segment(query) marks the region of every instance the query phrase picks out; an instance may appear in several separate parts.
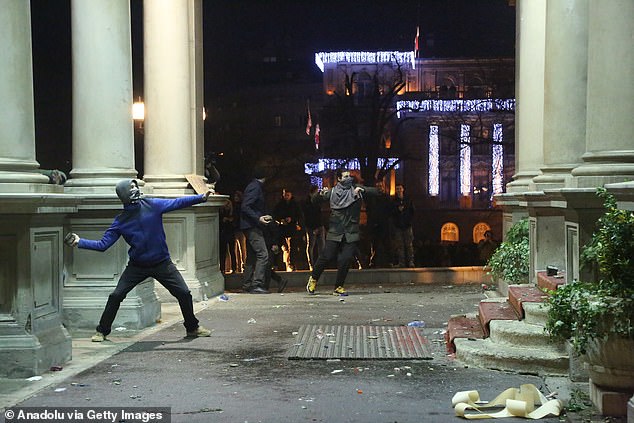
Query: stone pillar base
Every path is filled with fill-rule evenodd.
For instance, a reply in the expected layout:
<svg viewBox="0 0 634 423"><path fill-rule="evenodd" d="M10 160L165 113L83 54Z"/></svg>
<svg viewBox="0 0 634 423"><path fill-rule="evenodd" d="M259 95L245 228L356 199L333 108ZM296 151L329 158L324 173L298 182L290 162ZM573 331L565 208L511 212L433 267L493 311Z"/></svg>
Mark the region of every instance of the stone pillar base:
<svg viewBox="0 0 634 423"><path fill-rule="evenodd" d="M136 287L121 304L112 326L113 330L118 327L124 327L128 330L140 330L153 325L161 316L161 306L154 291L154 280L148 279ZM109 294L104 291L102 295L92 296L74 294L71 289L67 289L63 304L63 320L70 329L92 329L96 327L99 321Z"/></svg>
<svg viewBox="0 0 634 423"><path fill-rule="evenodd" d="M25 378L41 374L48 370L53 366L59 366L69 361L72 356L72 343L68 332L61 325L36 334L24 334L4 335L0 336L0 377L13 378ZM5 329L12 330L0 327L0 333L4 333Z"/></svg>
<svg viewBox="0 0 634 423"><path fill-rule="evenodd" d="M634 393L632 392L622 392L610 391L596 385L595 385L590 378L590 384L589 384L591 400L600 413L605 416L618 417L626 416L628 411L628 401Z"/></svg>

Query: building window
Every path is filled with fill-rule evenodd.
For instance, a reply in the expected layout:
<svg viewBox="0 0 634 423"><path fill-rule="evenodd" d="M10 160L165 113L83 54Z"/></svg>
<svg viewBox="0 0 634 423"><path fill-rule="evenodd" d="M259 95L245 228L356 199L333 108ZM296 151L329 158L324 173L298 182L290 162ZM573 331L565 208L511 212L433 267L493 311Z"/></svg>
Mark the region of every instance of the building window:
<svg viewBox="0 0 634 423"><path fill-rule="evenodd" d="M274 116L274 127L282 127L282 117L281 115L278 115Z"/></svg>
<svg viewBox="0 0 634 423"><path fill-rule="evenodd" d="M483 222L479 222L474 226L473 231L473 241L476 245L477 244L482 240L485 238L485 234L486 232L491 230L491 228L487 223Z"/></svg>
<svg viewBox="0 0 634 423"><path fill-rule="evenodd" d="M439 150L438 129L438 125L430 125L429 132L429 173L428 177L429 195L434 196L438 196L439 192Z"/></svg>
<svg viewBox="0 0 634 423"><path fill-rule="evenodd" d="M459 242L459 231L458 226L454 223L449 222L444 224L441 228L441 242Z"/></svg>
<svg viewBox="0 0 634 423"><path fill-rule="evenodd" d="M460 191L463 196L471 195L471 157L470 134L470 125L461 124L460 149Z"/></svg>
<svg viewBox="0 0 634 423"><path fill-rule="evenodd" d="M503 178L504 172L503 159L504 161L503 152L503 129L502 124L494 124L493 137L492 160L492 176L493 194L498 194L503 192L503 184L504 182Z"/></svg>

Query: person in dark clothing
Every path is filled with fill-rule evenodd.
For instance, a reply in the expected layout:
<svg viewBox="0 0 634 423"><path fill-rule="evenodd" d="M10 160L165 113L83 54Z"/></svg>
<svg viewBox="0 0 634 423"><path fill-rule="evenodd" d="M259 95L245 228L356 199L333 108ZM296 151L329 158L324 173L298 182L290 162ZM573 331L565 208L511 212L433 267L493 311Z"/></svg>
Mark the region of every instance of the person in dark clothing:
<svg viewBox="0 0 634 423"><path fill-rule="evenodd" d="M369 268L376 268L387 267L391 262L391 249L389 243L390 237L389 228L390 222L389 222L391 206L389 195L384 194L383 189L381 194L366 200L367 224L367 230L370 242Z"/></svg>
<svg viewBox="0 0 634 423"><path fill-rule="evenodd" d="M399 267L415 267L414 258L412 222L415 210L412 202L409 198L405 197L405 188L403 184L396 184L396 195L392 201L392 209L391 214L393 247L397 257Z"/></svg>
<svg viewBox="0 0 634 423"><path fill-rule="evenodd" d="M379 189L372 187L367 187L355 184L355 180L348 170L339 169L336 174L338 183L331 189L325 188L312 197L314 201L328 200L330 204L331 211L325 248L322 255L320 255L310 276L306 288L309 294L314 294L318 280L329 261L337 257L337 271L335 288L332 295L347 296L344 285L351 261L358 253L358 245L360 237L359 221L363 196L375 196L379 194Z"/></svg>
<svg viewBox="0 0 634 423"><path fill-rule="evenodd" d="M235 234L233 206L231 200L226 200L225 204L219 209L219 262L221 273L232 273L236 271L236 267ZM228 272L226 268L227 254L228 252L229 254L231 266Z"/></svg>
<svg viewBox="0 0 634 423"><path fill-rule="evenodd" d="M288 282L288 280L280 276L275 270L276 255L278 255L280 251L280 245L282 241L280 236L279 225L276 221L272 221L269 225L264 226L263 231L266 244L269 256L269 260L265 275L264 284L265 289L269 291L271 279L275 281L277 285L277 289L278 293L283 292Z"/></svg>
<svg viewBox="0 0 634 423"><path fill-rule="evenodd" d="M152 277L164 286L178 301L184 320L187 336L192 337L210 336L211 331L201 326L194 314L193 303L191 293L179 271L171 260L163 227L162 214L208 201L211 191L201 194L172 199L150 198L143 198L136 180L122 180L116 186L116 192L124 207L123 212L118 215L99 241L83 239L74 233L69 233L64 240L68 246L105 252L122 236L130 247L128 252L129 261L114 290L110 295L92 340L94 342L103 342L110 333L112 324L121 303L132 289L147 278Z"/></svg>
<svg viewBox="0 0 634 423"><path fill-rule="evenodd" d="M263 168L256 167L253 172L254 178L247 186L244 192L240 216L240 228L245 234L247 242L247 257L242 286L244 291L255 294L267 294L270 292L264 288L266 272L269 261L269 256L263 231L263 227L271 223L273 219L271 215L267 214L263 186L266 179L266 174Z"/></svg>
<svg viewBox="0 0 634 423"><path fill-rule="evenodd" d="M246 238L244 233L240 228L240 219L241 207L243 195L242 191L235 191L232 197L233 218L235 245L231 246L231 248L234 252L236 259L236 266L235 271L243 273L246 262Z"/></svg>
<svg viewBox="0 0 634 423"><path fill-rule="evenodd" d="M319 255L322 253L325 245L325 228L322 219L322 212L320 204L314 203L311 199L318 191L317 185L311 185L307 199L302 204L303 224L306 234L306 249L307 259L309 266L309 270L312 271Z"/></svg>
<svg viewBox="0 0 634 423"><path fill-rule="evenodd" d="M297 242L296 235L301 228L299 223L301 211L290 190L284 188L282 197L276 205L274 209L273 216L275 221L279 222L280 226L280 234L282 238L283 261L285 265L286 271L291 271L295 270L294 259L292 252Z"/></svg>

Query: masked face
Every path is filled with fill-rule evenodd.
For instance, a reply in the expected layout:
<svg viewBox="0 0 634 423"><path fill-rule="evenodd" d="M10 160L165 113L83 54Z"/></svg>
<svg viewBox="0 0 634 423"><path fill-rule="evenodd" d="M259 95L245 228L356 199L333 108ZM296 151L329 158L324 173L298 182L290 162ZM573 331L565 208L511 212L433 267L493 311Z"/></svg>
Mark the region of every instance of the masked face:
<svg viewBox="0 0 634 423"><path fill-rule="evenodd" d="M339 180L342 185L347 188L351 187L352 186L354 182L354 178L350 175L350 172L346 171L341 173L342 174Z"/></svg>
<svg viewBox="0 0 634 423"><path fill-rule="evenodd" d="M134 204L135 203L139 200L141 196L141 192L138 186L136 181L133 180L130 185L130 203Z"/></svg>

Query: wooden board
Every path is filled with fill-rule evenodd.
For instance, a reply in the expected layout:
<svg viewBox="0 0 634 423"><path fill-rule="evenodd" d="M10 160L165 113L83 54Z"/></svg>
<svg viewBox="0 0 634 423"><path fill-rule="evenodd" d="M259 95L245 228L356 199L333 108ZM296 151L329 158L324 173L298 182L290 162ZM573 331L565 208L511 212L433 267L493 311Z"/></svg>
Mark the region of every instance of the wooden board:
<svg viewBox="0 0 634 423"><path fill-rule="evenodd" d="M186 179L197 194L203 194L210 190L206 183L204 179L201 175L189 174L190 175L185 175Z"/></svg>

